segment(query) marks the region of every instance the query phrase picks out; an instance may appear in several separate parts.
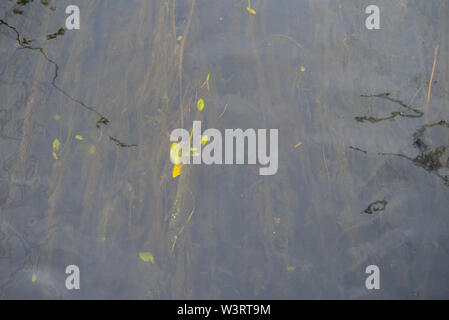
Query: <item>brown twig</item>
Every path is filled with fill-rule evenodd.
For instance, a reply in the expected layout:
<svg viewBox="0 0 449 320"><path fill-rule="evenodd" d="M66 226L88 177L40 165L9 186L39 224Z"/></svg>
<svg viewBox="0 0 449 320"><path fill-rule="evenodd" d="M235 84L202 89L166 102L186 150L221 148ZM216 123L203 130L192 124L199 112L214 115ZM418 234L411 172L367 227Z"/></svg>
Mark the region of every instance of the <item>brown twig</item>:
<svg viewBox="0 0 449 320"><path fill-rule="evenodd" d="M438 53L439 47L439 45L437 45L434 50L434 59L433 66L429 82L428 89L426 105L428 105L430 101L431 90L432 84L433 79L436 66Z"/></svg>

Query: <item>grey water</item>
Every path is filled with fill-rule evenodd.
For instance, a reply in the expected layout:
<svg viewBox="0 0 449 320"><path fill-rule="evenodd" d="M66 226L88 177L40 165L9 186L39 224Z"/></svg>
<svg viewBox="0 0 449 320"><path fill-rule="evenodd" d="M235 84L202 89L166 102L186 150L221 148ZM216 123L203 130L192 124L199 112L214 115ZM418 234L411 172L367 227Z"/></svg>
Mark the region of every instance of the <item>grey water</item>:
<svg viewBox="0 0 449 320"><path fill-rule="evenodd" d="M255 15L247 10L247 0L212 1L79 0L80 30L66 30L66 8L72 1L0 1L0 298L7 299L449 299L449 2L432 0L375 1L381 11L380 30L365 29L365 8L372 2L347 0L251 0ZM193 120L202 120L203 129L263 128L279 130L279 169L274 176L259 176L259 165L183 165L180 176L173 179L169 135L174 128L191 129ZM380 268L380 290L367 290L365 268L371 264ZM66 289L67 265L80 267L80 290ZM205 99L205 109L197 111L197 99ZM143 261L141 253L151 254L151 261ZM175 224L169 217L178 211Z"/></svg>

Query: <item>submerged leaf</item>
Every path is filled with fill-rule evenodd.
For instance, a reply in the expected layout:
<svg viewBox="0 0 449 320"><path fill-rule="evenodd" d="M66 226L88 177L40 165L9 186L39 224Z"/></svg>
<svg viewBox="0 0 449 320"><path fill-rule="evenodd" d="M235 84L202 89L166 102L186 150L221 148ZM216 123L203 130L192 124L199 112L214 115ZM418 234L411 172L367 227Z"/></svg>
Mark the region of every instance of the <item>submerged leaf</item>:
<svg viewBox="0 0 449 320"><path fill-rule="evenodd" d="M89 149L89 152L91 155L95 153L96 151L96 147L93 145L91 145Z"/></svg>
<svg viewBox="0 0 449 320"><path fill-rule="evenodd" d="M154 264L154 259L153 255L149 252L140 252L139 255L142 261L147 262L152 262L150 263Z"/></svg>
<svg viewBox="0 0 449 320"><path fill-rule="evenodd" d="M256 15L256 11L255 10L251 8L251 4L250 0L248 0L248 6L247 8L248 12L254 15Z"/></svg>
<svg viewBox="0 0 449 320"><path fill-rule="evenodd" d="M58 115L56 113L53 117L55 121L56 120L57 121L61 119L62 118Z"/></svg>
<svg viewBox="0 0 449 320"><path fill-rule="evenodd" d="M182 147L179 143L173 142L170 148L170 156L171 160L175 165L179 165L181 163Z"/></svg>
<svg viewBox="0 0 449 320"><path fill-rule="evenodd" d="M52 154L55 160L58 160L58 152L60 148L61 144L59 140L56 138L55 140L54 138L53 144L52 146L53 150Z"/></svg>
<svg viewBox="0 0 449 320"><path fill-rule="evenodd" d="M201 98L200 98L197 103L197 107L199 111L202 111L205 105L204 100Z"/></svg>
<svg viewBox="0 0 449 320"><path fill-rule="evenodd" d="M53 145L53 151L56 152L59 150L61 144L59 140L56 138L55 140L54 138Z"/></svg>
<svg viewBox="0 0 449 320"><path fill-rule="evenodd" d="M248 12L254 15L256 15L256 11L253 9L249 7L247 7Z"/></svg>
<svg viewBox="0 0 449 320"><path fill-rule="evenodd" d="M287 266L287 271L293 271L297 268L296 267L292 266Z"/></svg>
<svg viewBox="0 0 449 320"><path fill-rule="evenodd" d="M33 283L37 281L37 277L36 274L33 274L32 277L32 279L31 279Z"/></svg>
<svg viewBox="0 0 449 320"><path fill-rule="evenodd" d="M174 165L172 173L172 177L175 178L181 174L181 170L183 166L182 162L181 164L177 165Z"/></svg>

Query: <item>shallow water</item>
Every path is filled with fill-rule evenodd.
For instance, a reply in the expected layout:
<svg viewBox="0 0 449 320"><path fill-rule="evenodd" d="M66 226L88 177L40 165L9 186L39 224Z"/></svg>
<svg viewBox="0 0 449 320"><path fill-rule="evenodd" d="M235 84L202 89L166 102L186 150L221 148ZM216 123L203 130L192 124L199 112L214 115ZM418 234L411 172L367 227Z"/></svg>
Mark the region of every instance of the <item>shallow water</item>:
<svg viewBox="0 0 449 320"><path fill-rule="evenodd" d="M365 298L449 298L448 170L449 125L448 4L443 1L376 1L381 10L381 30L370 31L365 28L365 1L252 0L256 15L248 13L246 0L214 1L80 0L81 29L46 39L64 26L68 1L3 1L0 5L0 293L2 298L236 299ZM194 119L200 119L204 128L279 128L279 169L275 176L259 176L259 165L185 166L180 177L173 179L169 153L169 134L175 127L190 130ZM365 290L365 268L372 263L381 268L381 290ZM65 289L65 266L73 264L81 269L81 290ZM438 53L429 104L427 93L437 45ZM51 147L56 138L62 143L55 160ZM206 104L203 112L196 112L196 100L201 96ZM151 252L155 262L143 262L140 252ZM210 89L201 86L210 73Z"/></svg>

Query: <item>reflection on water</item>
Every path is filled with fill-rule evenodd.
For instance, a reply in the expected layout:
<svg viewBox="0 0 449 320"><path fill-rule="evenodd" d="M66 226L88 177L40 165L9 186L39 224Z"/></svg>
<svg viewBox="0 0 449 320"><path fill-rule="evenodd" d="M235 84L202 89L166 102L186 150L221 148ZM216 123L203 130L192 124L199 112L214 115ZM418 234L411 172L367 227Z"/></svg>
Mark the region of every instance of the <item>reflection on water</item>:
<svg viewBox="0 0 449 320"><path fill-rule="evenodd" d="M146 1L80 1L81 30L67 30L62 26L68 1L4 1L0 6L0 297L4 298L136 298L140 299L189 298L448 298L449 279L448 194L449 166L448 115L449 51L447 38L449 7L442 1L380 1L382 30L369 31L364 27L364 5L352 0L251 1L251 12L246 1ZM275 176L258 176L258 166L183 166L180 177L172 178L169 135L175 127L190 130L193 120L201 120L204 129L279 128L279 170ZM81 272L81 290L71 291L65 289L65 266L77 264ZM381 291L365 290L366 267L373 263L381 269ZM52 154L55 139L59 142L56 159ZM205 101L201 112L197 107L198 99ZM141 259L141 253L151 255L154 259Z"/></svg>

